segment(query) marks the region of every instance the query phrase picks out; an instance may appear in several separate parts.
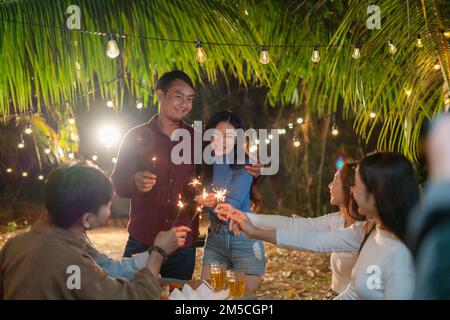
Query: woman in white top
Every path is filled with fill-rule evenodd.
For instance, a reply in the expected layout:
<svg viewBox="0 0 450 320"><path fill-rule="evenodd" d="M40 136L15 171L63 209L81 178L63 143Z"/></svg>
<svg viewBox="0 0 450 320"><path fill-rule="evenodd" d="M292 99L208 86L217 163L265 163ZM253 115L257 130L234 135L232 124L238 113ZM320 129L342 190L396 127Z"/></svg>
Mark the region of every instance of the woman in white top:
<svg viewBox="0 0 450 320"><path fill-rule="evenodd" d="M300 230L324 232L350 227L354 223L364 220L364 217L357 214L356 210L351 210L351 196L350 189L354 182L354 173L357 163L355 162L345 162L342 168L336 172L333 181L329 184L330 196L330 203L335 206L339 207L340 211L315 218L289 217L274 215L266 215L247 213L252 223L258 227L272 229L282 229L297 232ZM358 251L354 250L346 252L332 252L330 259L332 274L332 282L328 297L335 296L345 290L351 279L351 271L357 259Z"/></svg>
<svg viewBox="0 0 450 320"><path fill-rule="evenodd" d="M303 249L320 252L331 252L360 251L352 272L350 284L336 299L410 299L413 293L414 285L414 272L412 256L409 250L403 242L407 218L410 210L418 201L420 193L418 181L415 171L410 161L400 154L389 152L379 152L367 156L360 161L355 174L355 185L352 189L354 199L358 206L358 213L372 219L376 222L368 234L365 224L355 223L351 227L325 231L319 231L302 228L298 230L292 229L269 229L255 226L246 214L224 205L219 205L216 209L220 214L229 216L250 237L274 243L280 246Z"/></svg>

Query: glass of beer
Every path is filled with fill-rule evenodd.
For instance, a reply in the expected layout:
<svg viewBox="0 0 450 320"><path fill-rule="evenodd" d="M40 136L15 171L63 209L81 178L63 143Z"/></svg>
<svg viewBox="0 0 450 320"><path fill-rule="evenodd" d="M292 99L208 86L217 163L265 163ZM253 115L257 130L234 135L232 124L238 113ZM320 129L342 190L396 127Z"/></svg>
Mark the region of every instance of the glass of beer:
<svg viewBox="0 0 450 320"><path fill-rule="evenodd" d="M210 278L211 286L216 290L221 290L225 288L226 280L226 265L221 263L212 263L214 264L210 264Z"/></svg>
<svg viewBox="0 0 450 320"><path fill-rule="evenodd" d="M233 297L243 297L245 294L245 271L243 270L229 270L226 272L227 280L227 286L230 291L230 296Z"/></svg>

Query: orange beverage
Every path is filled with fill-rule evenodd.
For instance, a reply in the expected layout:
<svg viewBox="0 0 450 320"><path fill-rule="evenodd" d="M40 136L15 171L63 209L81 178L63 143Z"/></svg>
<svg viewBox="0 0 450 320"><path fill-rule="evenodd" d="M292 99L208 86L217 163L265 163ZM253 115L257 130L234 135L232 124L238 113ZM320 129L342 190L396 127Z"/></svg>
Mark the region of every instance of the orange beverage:
<svg viewBox="0 0 450 320"><path fill-rule="evenodd" d="M230 296L235 297L241 297L245 295L245 272L241 270L230 270L226 272L227 278L227 286L230 291Z"/></svg>
<svg viewBox="0 0 450 320"><path fill-rule="evenodd" d="M211 264L210 267L210 281L211 285L215 290L219 290L224 289L226 282L226 266L222 264Z"/></svg>

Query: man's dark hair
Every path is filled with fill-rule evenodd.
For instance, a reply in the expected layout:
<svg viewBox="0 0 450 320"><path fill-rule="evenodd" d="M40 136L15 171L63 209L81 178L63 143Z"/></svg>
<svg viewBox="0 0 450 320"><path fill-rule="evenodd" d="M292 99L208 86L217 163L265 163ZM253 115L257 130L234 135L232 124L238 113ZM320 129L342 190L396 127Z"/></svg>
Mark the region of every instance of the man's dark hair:
<svg viewBox="0 0 450 320"><path fill-rule="evenodd" d="M163 74L159 79L156 85L156 90L160 89L166 94L171 85L173 81L177 80L181 80L188 84L191 88L195 91L193 83L191 79L185 72L179 70L175 70Z"/></svg>
<svg viewBox="0 0 450 320"><path fill-rule="evenodd" d="M111 201L113 189L109 179L102 171L92 165L85 163L75 162L64 165L50 173L45 185L45 198L47 210L51 221L56 225L63 228L69 227L84 214L88 212L98 214L99 208L103 205L107 204Z"/></svg>

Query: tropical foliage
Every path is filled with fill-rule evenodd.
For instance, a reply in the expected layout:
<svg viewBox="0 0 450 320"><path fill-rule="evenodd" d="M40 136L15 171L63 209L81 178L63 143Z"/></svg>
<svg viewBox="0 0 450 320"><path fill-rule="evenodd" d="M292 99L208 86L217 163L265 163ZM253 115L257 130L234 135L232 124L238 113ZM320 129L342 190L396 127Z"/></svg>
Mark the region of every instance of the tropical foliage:
<svg viewBox="0 0 450 320"><path fill-rule="evenodd" d="M41 113L59 135L62 130L67 137L67 116L75 105L85 105L88 109L93 96L113 100L116 108L124 108L124 95L128 93L148 102L157 76L176 67L192 75L197 83L214 82L219 73L237 78L242 86L268 86L266 103L277 108L292 103L305 112L319 116L334 112L342 105L345 117L356 117L355 128L361 136L369 138L375 128L380 127L379 148L399 149L412 158L416 156L421 123L443 109L450 71L449 43L443 32L450 30L450 7L447 0L379 0L372 3L365 0L331 1L322 0L266 1L249 0L231 1L223 0L111 1L81 0L20 0L16 1L0 1L0 116L8 123L11 114L33 111ZM105 54L107 39L105 35L110 32L128 36L117 39L121 52L119 59L111 60ZM369 30L366 25L369 3L381 7L381 29ZM68 29L65 24L70 15L66 11L71 4L81 7L81 31ZM209 59L201 65L195 61L195 39L201 40ZM259 62L259 50L263 43L268 45L271 62L265 66ZM321 61L315 65L311 60L312 45L319 45ZM361 43L361 58L355 61L351 56L355 42ZM386 48L389 39L397 46L397 53L391 56ZM425 47L415 48L416 34L421 36ZM376 113L375 121L371 121L370 112ZM438 61L439 71L433 68Z"/></svg>

